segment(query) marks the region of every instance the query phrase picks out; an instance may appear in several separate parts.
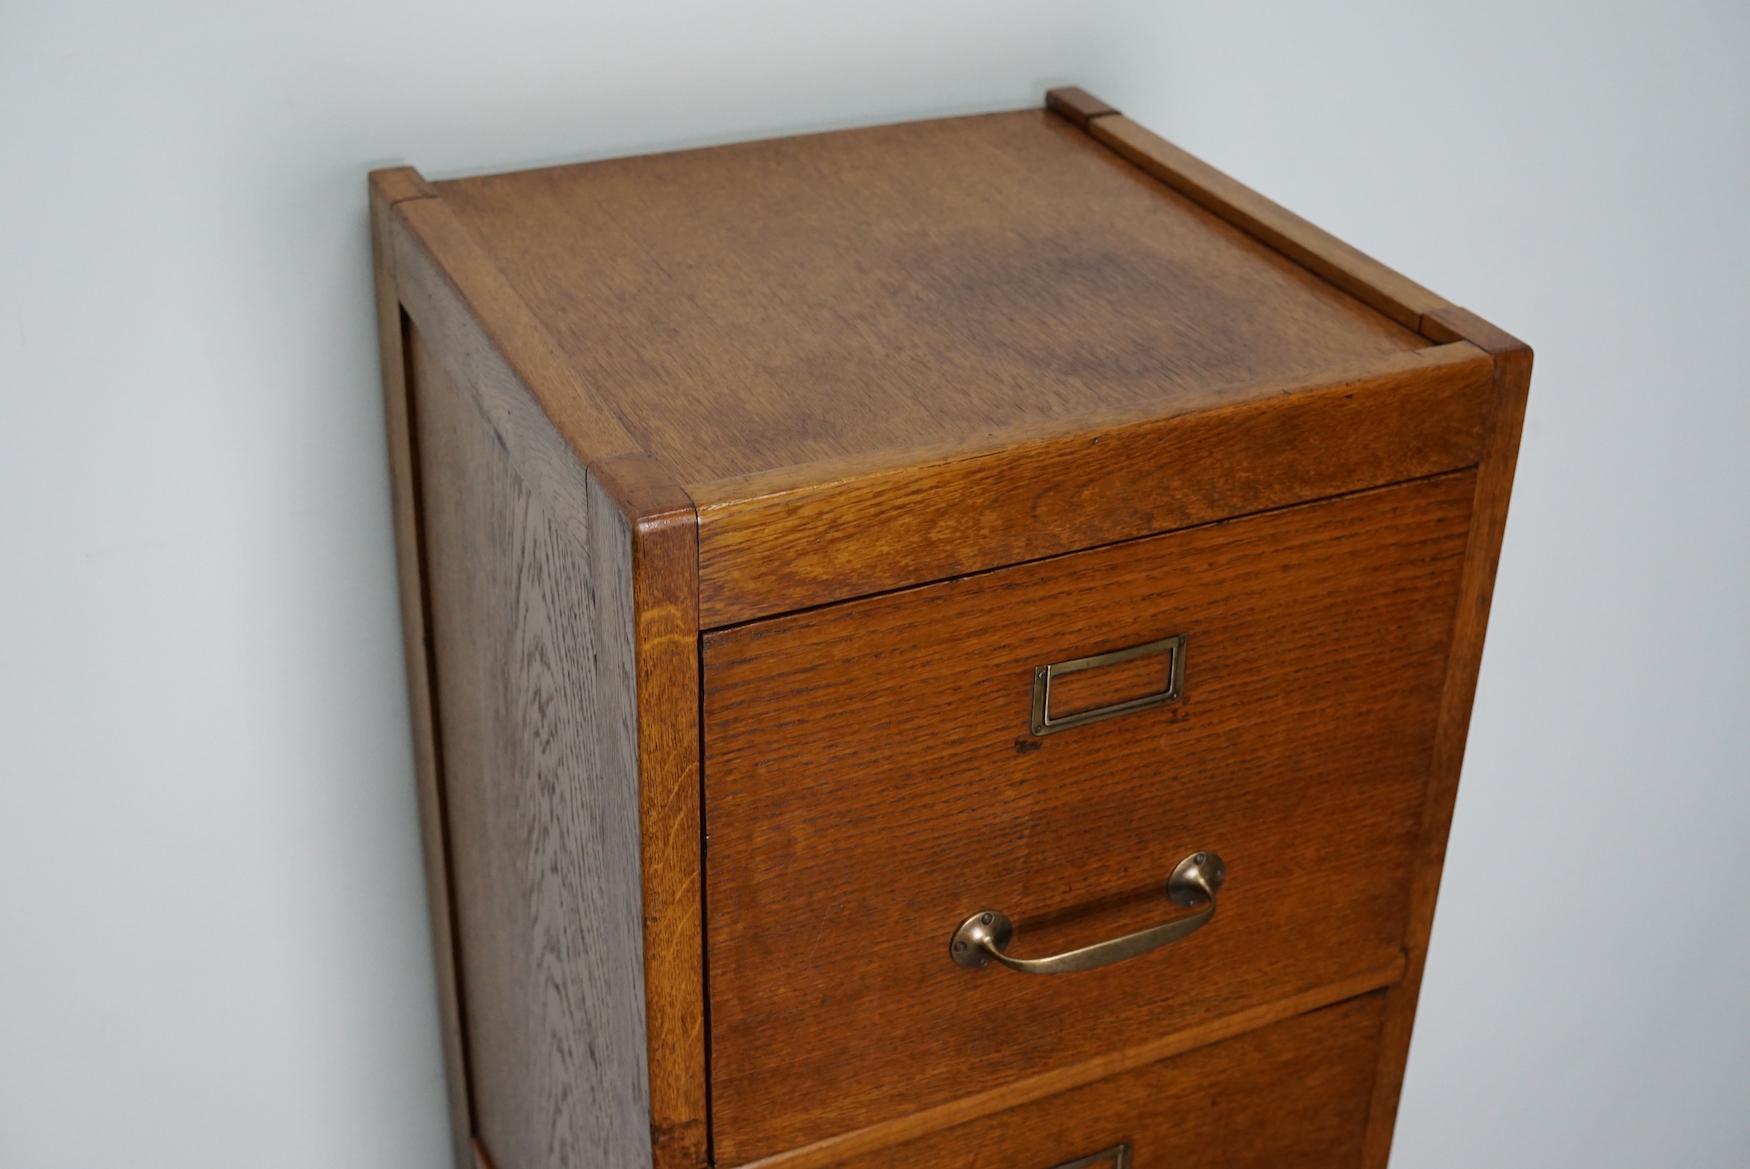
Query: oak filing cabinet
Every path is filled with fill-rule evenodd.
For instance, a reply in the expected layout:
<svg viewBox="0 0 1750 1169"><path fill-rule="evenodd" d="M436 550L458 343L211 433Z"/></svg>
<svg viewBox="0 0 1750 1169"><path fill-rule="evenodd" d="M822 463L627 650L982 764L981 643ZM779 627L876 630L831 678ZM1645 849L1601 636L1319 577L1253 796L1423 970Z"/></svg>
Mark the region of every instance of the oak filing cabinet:
<svg viewBox="0 0 1750 1169"><path fill-rule="evenodd" d="M1077 89L1028 109L432 183L406 167L372 175L372 221L421 797L458 1156L497 1169L877 1168L1381 1167L1386 1159L1469 716L1530 370L1529 349L1203 164Z"/></svg>

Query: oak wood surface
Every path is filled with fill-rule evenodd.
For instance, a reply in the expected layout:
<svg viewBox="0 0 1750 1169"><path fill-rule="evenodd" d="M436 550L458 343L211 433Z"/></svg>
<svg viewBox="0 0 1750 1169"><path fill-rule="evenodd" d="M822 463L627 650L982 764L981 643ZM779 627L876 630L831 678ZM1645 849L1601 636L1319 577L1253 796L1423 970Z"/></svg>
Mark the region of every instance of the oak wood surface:
<svg viewBox="0 0 1750 1169"><path fill-rule="evenodd" d="M700 510L700 621L707 628L973 571L1469 466L1481 452L1491 371L1487 357L1467 343L1396 355L1361 371L1333 371L1298 384L1262 385L1177 403L1190 412L1161 415L1155 407L1086 419L1070 433L1012 432L988 449L957 447L912 453L898 466L864 460L691 488Z"/></svg>
<svg viewBox="0 0 1750 1169"><path fill-rule="evenodd" d="M500 1169L553 1169L574 1165L647 1165L651 1158L642 957L637 733L634 707L632 541L624 519L578 465L569 478L526 479L469 393L431 356L417 331L410 346L416 403L440 719L476 1138Z"/></svg>
<svg viewBox="0 0 1750 1169"><path fill-rule="evenodd" d="M690 484L883 450L919 448L1017 424L1051 421L1235 385L1289 379L1421 347L1425 341L1151 178L1054 114L1032 110L862 129L436 183L442 207L473 237L582 381L648 453Z"/></svg>
<svg viewBox="0 0 1750 1169"><path fill-rule="evenodd" d="M1411 330L1419 330L1423 315L1447 306L1444 299L1296 215L1173 144L1120 115L1099 117L1087 123L1088 134L1166 185Z"/></svg>
<svg viewBox="0 0 1750 1169"><path fill-rule="evenodd" d="M721 1164L755 1159L1389 965L1399 957L1474 477L1465 472L709 633L705 639L705 772L714 1145ZM1206 848L1223 854L1231 876L1214 923L1175 946L1110 968L1060 978L962 970L948 960L949 935L970 912L995 907L1016 918L1018 954L1048 953L1180 915L1161 895L1166 875L1181 857ZM1029 728L1032 667L1174 635L1188 635L1184 697L1176 704L1033 740Z"/></svg>
<svg viewBox="0 0 1750 1169"><path fill-rule="evenodd" d="M568 466L642 453L642 449L591 390L473 236L458 222L447 201L435 197L397 205L391 234L400 298L435 353L477 397L511 456L528 473L564 475Z"/></svg>
<svg viewBox="0 0 1750 1169"><path fill-rule="evenodd" d="M372 229L416 753L457 1156L512 1169L588 1163L692 1169L768 1155L773 1169L849 1164L960 1164L954 1138L1098 1110L1122 1072L1171 1086L1150 1063L1382 985L1364 1164L1384 1166L1423 967L1523 411L1529 349L1138 126L1086 91L1055 90L1044 110L862 130L431 184L406 167L373 175ZM1336 630L1338 706L1357 718L1336 721L1254 633L1215 657L1194 637L1188 695L1136 742L1097 726L1029 742L1024 685L972 678L953 655L1065 658L1114 647L1125 618L1098 572L1082 583L1053 574L1109 562L1127 599L1145 610L1231 570L1216 610L1272 617L1306 659L1317 614ZM1218 847L1236 871L1215 924L1146 964L1205 976L1129 994L1121 966L1088 1005L993 970L975 1002L944 954L968 880L1016 914L1028 953L1156 921L1161 898L1124 856ZM1282 534L1271 558L1220 552L1222 536L1286 522L1272 514L1158 538L1156 533L1430 475L1434 477L1296 512L1415 496L1425 515L1351 524L1346 584L1331 558ZM1316 869L1320 843L1348 844L1377 863L1327 905L1286 874ZM856 915L885 966L846 978L840 955L806 966L807 944ZM953 995L1009 1028L1018 1071L954 1030ZM701 698L732 765L699 772ZM700 694L701 644L748 684ZM1005 606L1038 612L1062 602L1018 637L992 634ZM1125 559L1168 544L1195 551L1126 578ZM1265 710L1257 725L1211 705L1222 694ZM1354 1163L1284 1145L1276 1163ZM1310 818L1326 831L1283 845L1271 835ZM819 658L760 658L787 637ZM1388 692L1363 687L1360 664L1378 658ZM1191 834L1211 822L1247 860ZM996 579L1059 581L1042 592L993 588ZM927 961L912 950L914 915L928 916ZM1324 942L1298 936L1320 914L1336 922ZM1071 742L1107 742L1060 773ZM939 717L953 703L983 711L962 727ZM988 816L969 840L949 836L977 810ZM716 1145L707 1119L709 1037Z"/></svg>
<svg viewBox="0 0 1750 1169"><path fill-rule="evenodd" d="M1480 667L1526 407L1533 354L1525 343L1462 308L1435 309L1425 326L1433 337L1462 338L1488 351L1494 363L1494 391L1487 445L1477 473L1470 529L1446 679L1442 691L1439 722L1405 930L1406 976L1390 993L1363 1159L1364 1169L1386 1169L1441 878Z"/></svg>
<svg viewBox="0 0 1750 1169"><path fill-rule="evenodd" d="M642 1014L648 1043L650 1155L658 1169L694 1169L707 1158L699 863L696 599L696 520L690 499L667 472L640 453L547 344L544 334L447 211L437 204L399 215L390 225L391 247L399 263L398 291L408 316L419 326L427 365L469 400L511 470L534 497L574 501L586 466L595 517L619 516L590 526L584 540L606 541L590 568L630 561L630 626L604 628L613 650L600 663L615 687L595 710L579 712L578 731L607 720L632 737L637 766L618 777L637 791L641 836L643 1000L621 1002L617 1009ZM584 581L592 594L620 579L606 571ZM475 640L464 652L482 652L487 643Z"/></svg>
<svg viewBox="0 0 1750 1169"><path fill-rule="evenodd" d="M472 1169L467 1155L472 1133L465 1047L457 982L453 910L448 874L448 848L429 655L430 632L425 594L417 459L406 368L406 333L397 288L393 242L393 207L404 200L433 197L434 192L411 167L373 173L370 179L370 218L381 374L383 387L411 732L438 1003L452 1149L458 1169Z"/></svg>
<svg viewBox="0 0 1750 1169"><path fill-rule="evenodd" d="M1130 1169L1177 1169L1182 1166L1218 1166L1224 1169L1348 1169L1357 1161L1382 1010L1378 995L1369 995L955 1128L838 1162L845 1169L982 1169L986 1166L1049 1169L1124 1143L1131 1147Z"/></svg>
<svg viewBox="0 0 1750 1169"><path fill-rule="evenodd" d="M832 1137L758 1161L759 1169L829 1169L871 1152L916 1141L924 1137L1091 1084L1392 985L1403 976L1402 958L1388 966L1249 1009L1216 1017L1187 1029L1102 1053L1079 1063L1061 1064L1035 1076Z"/></svg>
<svg viewBox="0 0 1750 1169"><path fill-rule="evenodd" d="M700 805L699 664L697 633L697 521L691 500L646 456L631 456L601 461L591 469L592 506L600 510L613 500L630 526L634 645L613 647L615 660L633 662L632 692L636 694L637 784L640 813L645 985L653 1156L656 1169L688 1169L706 1164L708 1151L704 1016L702 848Z"/></svg>

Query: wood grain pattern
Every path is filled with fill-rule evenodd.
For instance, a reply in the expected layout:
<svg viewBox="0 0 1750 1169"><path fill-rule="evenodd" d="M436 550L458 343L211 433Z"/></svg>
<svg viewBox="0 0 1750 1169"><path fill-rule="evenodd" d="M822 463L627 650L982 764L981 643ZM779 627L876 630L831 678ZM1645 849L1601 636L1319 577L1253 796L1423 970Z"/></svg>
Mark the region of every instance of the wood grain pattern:
<svg viewBox="0 0 1750 1169"><path fill-rule="evenodd" d="M1410 484L710 633L704 640L707 874L715 1148L720 1161L736 1165L1392 964L1398 958L1473 487L1470 472ZM1107 969L1057 978L960 970L947 959L948 937L967 913L997 907L1016 917L1019 953L1047 953L1177 916L1160 891L1173 863L1199 848L1221 851L1231 874L1215 923L1175 947ZM1032 667L1175 634L1189 636L1184 698L1176 705L1032 740L1029 719Z"/></svg>
<svg viewBox="0 0 1750 1169"><path fill-rule="evenodd" d="M631 527L634 645L622 655L635 663L638 798L640 807L645 982L653 1156L656 1169L693 1169L708 1162L701 857L699 694L697 623L697 517L691 501L649 458L634 456L603 461L592 468L592 505L598 512L614 501Z"/></svg>
<svg viewBox="0 0 1750 1169"><path fill-rule="evenodd" d="M1431 336L1466 339L1492 355L1494 389L1488 442L1476 476L1475 496L1447 675L1442 692L1439 723L1405 931L1406 977L1390 994L1363 1160L1364 1169L1386 1169L1443 867L1506 522L1528 394L1533 355L1527 344L1461 308L1436 309L1425 326Z"/></svg>
<svg viewBox="0 0 1750 1169"><path fill-rule="evenodd" d="M1356 1164L1381 1015L1379 996L1367 996L1233 1039L1208 1048L917 1140L841 1161L842 1169L971 1169L990 1165L1045 1169L1128 1142L1134 1169L1169 1169L1174 1166L1219 1166L1223 1169L1338 1169Z"/></svg>
<svg viewBox="0 0 1750 1169"><path fill-rule="evenodd" d="M1303 384L1253 386L1197 401L1189 413L1141 411L1090 419L1071 434L1005 434L993 449L914 452L900 467L832 466L691 488L700 509L700 621L707 628L879 591L1469 466L1481 452L1490 386L1488 357L1467 343L1395 356L1368 370L1320 375Z"/></svg>
<svg viewBox="0 0 1750 1169"><path fill-rule="evenodd" d="M441 343L425 346L428 367L470 403L514 475L534 498L555 500L554 515L574 508L586 463L590 514L598 518L579 539L597 542L586 587L604 589L622 578L595 568L629 562L631 598L613 594L616 604L629 605L629 625L601 630L612 650L597 661L614 686L594 711L581 713L572 733L610 723L630 735L637 759L619 778L635 786L639 805L644 999L621 1002L619 1009L643 1016L648 1052L650 1142L656 1169L692 1169L705 1163L707 1147L699 863L696 595L696 517L690 500L659 465L629 449L629 439L546 348L542 334L448 214L425 209L391 223L394 252L402 261L400 289L412 320ZM482 319L501 322L496 330L480 325Z"/></svg>
<svg viewBox="0 0 1750 1169"><path fill-rule="evenodd" d="M420 223L451 215L551 340L555 355L648 453L689 486L804 463L923 448L1014 425L1050 422L1370 362L1422 346L1425 341L1128 164L1053 113L1033 110L856 130L436 183L442 198L418 209ZM463 248L450 231L440 248Z"/></svg>
<svg viewBox="0 0 1750 1169"><path fill-rule="evenodd" d="M570 478L525 479L490 422L415 333L410 348L414 375L441 725L476 1138L500 1169L548 1169L576 1165L641 1166L651 1162L642 951L632 541L626 522L576 466Z"/></svg>
<svg viewBox="0 0 1750 1169"><path fill-rule="evenodd" d="M1419 329L1423 315L1448 306L1443 299L1162 138L1121 115L1098 118L1087 125L1089 134L1173 189L1409 329Z"/></svg>
<svg viewBox="0 0 1750 1169"><path fill-rule="evenodd" d="M430 634L424 586L422 534L418 506L418 469L405 364L405 329L397 288L392 239L392 215L395 204L435 194L415 170L406 167L374 172L370 177L370 217L381 373L383 387L410 718L438 1002L452 1147L458 1169L471 1169L468 1152L472 1131L465 1047L456 974L456 954L448 871L448 849L428 646Z"/></svg>
<svg viewBox="0 0 1750 1169"><path fill-rule="evenodd" d="M1052 1164L1092 1150L1103 1118L1132 1117L1153 1159L1385 1165L1444 853L1531 365L1525 346L1154 136L1084 90L1063 89L1042 110L894 126L430 184L405 167L372 176L372 230L415 742L458 1163L514 1169L842 1165ZM946 937L977 900L1017 914L1024 953L1088 941L1163 917L1158 881L1182 852L1217 847L1234 874L1215 924L1170 951L1065 981L953 968ZM1030 738L1027 667L1189 629L1187 697L1155 716ZM1320 1023L1347 1011L1332 1061L1303 1066ZM1308 879L1333 853L1356 859L1341 881ZM1085 702L1138 680L1083 678ZM1383 986L1361 1006L1283 1020Z"/></svg>
<svg viewBox="0 0 1750 1169"><path fill-rule="evenodd" d="M1114 1077L1228 1039L1392 985L1403 976L1402 958L1388 967L1332 983L1257 1007L1227 1015L1130 1046L1106 1052L1080 1063L1060 1065L1028 1079L954 1100L888 1121L839 1135L756 1162L760 1169L831 1169L870 1153L905 1144Z"/></svg>
<svg viewBox="0 0 1750 1169"><path fill-rule="evenodd" d="M425 199L397 205L391 236L401 301L441 361L478 396L498 434L519 466L541 467L541 474L565 475L564 467L641 453L641 448L588 388L503 275L442 199Z"/></svg>

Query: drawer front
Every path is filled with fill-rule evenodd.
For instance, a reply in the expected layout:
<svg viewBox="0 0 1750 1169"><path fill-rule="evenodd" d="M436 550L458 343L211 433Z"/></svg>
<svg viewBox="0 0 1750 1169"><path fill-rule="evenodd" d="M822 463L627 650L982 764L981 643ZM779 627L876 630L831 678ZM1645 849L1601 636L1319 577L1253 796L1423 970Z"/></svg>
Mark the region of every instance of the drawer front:
<svg viewBox="0 0 1750 1169"><path fill-rule="evenodd" d="M721 1163L733 1165L1122 1049L1221 1016L1397 967L1474 480L1468 471L714 632L704 643L707 932L714 1142ZM1099 968L1055 975L961 967L949 955L958 926L985 909L1013 920L1012 956L1047 956L1203 912L1168 899L1168 874L1197 852L1220 854L1227 874L1213 919L1173 944ZM1125 712L1036 735L1039 668L1148 644L1156 652L1056 676L1049 712L1055 718L1132 703ZM1157 644L1183 637L1176 663Z"/></svg>
<svg viewBox="0 0 1750 1169"><path fill-rule="evenodd" d="M1352 1169L1359 1164L1383 1012L1383 995L1373 994L1128 1072L932 1133L926 1137L835 1162L842 1169L1183 1169L1189 1166L1228 1169Z"/></svg>

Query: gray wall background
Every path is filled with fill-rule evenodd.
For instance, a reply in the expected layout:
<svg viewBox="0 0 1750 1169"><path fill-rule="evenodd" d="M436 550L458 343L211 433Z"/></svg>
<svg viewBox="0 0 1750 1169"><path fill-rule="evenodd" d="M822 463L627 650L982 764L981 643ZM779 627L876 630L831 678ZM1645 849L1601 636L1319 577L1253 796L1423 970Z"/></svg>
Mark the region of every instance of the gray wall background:
<svg viewBox="0 0 1750 1169"><path fill-rule="evenodd" d="M0 6L0 952L0 1166L410 1167L444 1164L446 1132L407 739L371 306L363 174L404 159L436 175L1032 103L1047 84L1075 82L1364 249L1530 340L1539 352L1516 497L1400 1130L1398 1166L1740 1167L1750 1161L1750 714L1749 381L1742 341L1750 312L1750 10L1738 3L1223 5L1092 2L596 4L554 0L219 3L7 0Z"/></svg>

